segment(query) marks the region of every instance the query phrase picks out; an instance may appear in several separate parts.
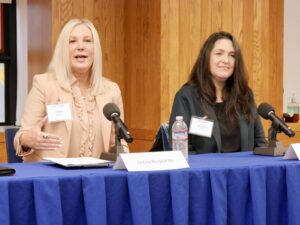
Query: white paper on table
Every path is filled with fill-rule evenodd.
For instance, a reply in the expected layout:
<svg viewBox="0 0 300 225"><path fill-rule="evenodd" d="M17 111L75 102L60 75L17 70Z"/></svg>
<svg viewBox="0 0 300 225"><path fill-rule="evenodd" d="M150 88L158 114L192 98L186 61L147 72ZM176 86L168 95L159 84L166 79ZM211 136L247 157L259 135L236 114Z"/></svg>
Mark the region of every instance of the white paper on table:
<svg viewBox="0 0 300 225"><path fill-rule="evenodd" d="M283 158L284 159L296 159L300 160L300 143L294 143L290 145Z"/></svg>
<svg viewBox="0 0 300 225"><path fill-rule="evenodd" d="M109 165L112 161L105 160L91 157L82 157L64 158L46 157L42 158L48 161L53 162L57 164L61 165L65 167L105 167Z"/></svg>

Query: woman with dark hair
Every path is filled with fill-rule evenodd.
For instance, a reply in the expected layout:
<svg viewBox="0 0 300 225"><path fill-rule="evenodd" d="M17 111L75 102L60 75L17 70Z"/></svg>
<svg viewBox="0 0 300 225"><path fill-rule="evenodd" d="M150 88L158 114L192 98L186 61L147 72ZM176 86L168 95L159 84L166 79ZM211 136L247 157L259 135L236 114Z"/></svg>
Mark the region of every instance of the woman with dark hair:
<svg viewBox="0 0 300 225"><path fill-rule="evenodd" d="M169 122L171 128L176 116L182 116L189 128L189 153L237 152L253 150L255 146L266 146L266 141L263 128L258 115L256 106L251 88L248 85L248 79L241 51L238 43L234 37L229 33L220 31L212 34L205 42L202 48L195 64L191 72L189 81L176 93Z"/></svg>

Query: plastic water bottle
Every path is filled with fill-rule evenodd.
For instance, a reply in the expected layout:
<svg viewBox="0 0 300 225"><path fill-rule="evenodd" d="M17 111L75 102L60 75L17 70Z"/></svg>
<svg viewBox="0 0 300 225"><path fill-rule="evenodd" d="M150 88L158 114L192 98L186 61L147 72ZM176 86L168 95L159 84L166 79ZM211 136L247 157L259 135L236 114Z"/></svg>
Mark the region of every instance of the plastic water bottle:
<svg viewBox="0 0 300 225"><path fill-rule="evenodd" d="M295 94L293 94L293 95L290 102L287 105L287 113L291 116L289 117L293 117L295 116L299 118L299 113L300 109L299 105L296 100ZM299 120L295 121L293 122L299 122L297 121Z"/></svg>
<svg viewBox="0 0 300 225"><path fill-rule="evenodd" d="M183 117L181 116L176 116L176 120L173 125L172 128L172 147L173 151L181 151L186 160L188 161L188 131L186 123L183 121Z"/></svg>

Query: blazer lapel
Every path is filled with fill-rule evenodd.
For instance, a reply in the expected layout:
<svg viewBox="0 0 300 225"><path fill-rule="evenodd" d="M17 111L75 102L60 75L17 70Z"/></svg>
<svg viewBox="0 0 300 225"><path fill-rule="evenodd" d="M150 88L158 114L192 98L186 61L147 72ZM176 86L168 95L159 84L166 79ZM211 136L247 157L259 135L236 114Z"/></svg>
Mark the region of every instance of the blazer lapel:
<svg viewBox="0 0 300 225"><path fill-rule="evenodd" d="M100 122L101 126L102 140L104 144L104 148L107 153L109 149L109 145L111 130L111 121L110 121L104 116L103 111L104 106L108 103L108 101L102 94L96 96L96 100L99 113Z"/></svg>
<svg viewBox="0 0 300 225"><path fill-rule="evenodd" d="M209 118L213 120L214 123L212 135L215 139L218 148L218 152L221 152L221 137L219 125L216 115L212 107L208 105L207 107Z"/></svg>
<svg viewBox="0 0 300 225"><path fill-rule="evenodd" d="M249 147L248 141L249 142L248 136L249 130L249 126L244 119L243 120L241 116L239 119L240 127L241 143L241 151L249 150L251 149L248 149Z"/></svg>

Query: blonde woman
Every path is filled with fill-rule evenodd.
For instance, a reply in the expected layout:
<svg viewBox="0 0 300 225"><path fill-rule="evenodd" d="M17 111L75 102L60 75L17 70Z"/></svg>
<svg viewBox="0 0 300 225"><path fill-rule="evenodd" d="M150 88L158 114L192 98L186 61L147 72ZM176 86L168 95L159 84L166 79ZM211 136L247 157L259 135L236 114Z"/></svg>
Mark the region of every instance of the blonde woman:
<svg viewBox="0 0 300 225"><path fill-rule="evenodd" d="M78 157L87 156L99 158L102 152L113 152L115 143L115 135L113 123L106 119L102 111L104 106L108 103L114 103L120 108L122 120L124 118L122 96L119 88L117 84L110 81L102 76L102 56L100 42L98 34L93 24L89 21L85 19L73 19L65 24L58 38L52 59L48 67L48 71L43 74L35 75L33 79L33 86L27 98L24 109L21 122L21 127L15 137L14 143L17 155L22 156L24 162L43 161L43 157ZM127 152L128 150L126 143L122 142Z"/></svg>

